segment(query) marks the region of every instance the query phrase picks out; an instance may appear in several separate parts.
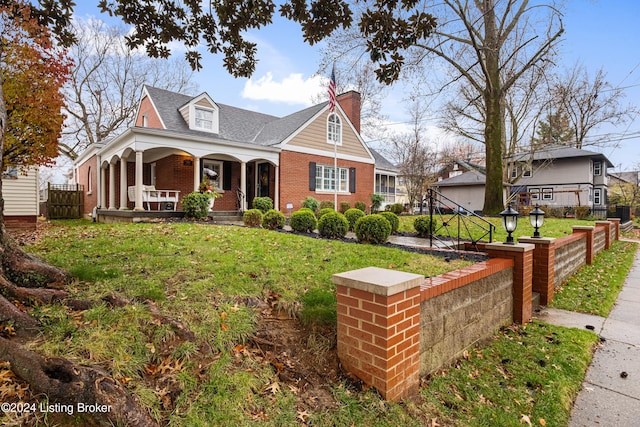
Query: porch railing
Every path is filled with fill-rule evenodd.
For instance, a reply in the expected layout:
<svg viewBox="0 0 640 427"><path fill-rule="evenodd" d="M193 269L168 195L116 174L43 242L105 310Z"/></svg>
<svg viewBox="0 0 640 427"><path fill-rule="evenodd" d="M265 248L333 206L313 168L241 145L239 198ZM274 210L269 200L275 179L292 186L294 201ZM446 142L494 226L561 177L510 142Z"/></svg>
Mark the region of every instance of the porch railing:
<svg viewBox="0 0 640 427"><path fill-rule="evenodd" d="M477 243L481 241L487 241L491 244L495 231L495 225L477 214L466 209L462 206L443 195L432 189L428 189L428 196L425 200L428 204L430 218L432 225L434 220L437 220L435 229L430 233L430 246L434 247L434 242L438 242L438 246L456 250L459 250L464 242L469 242L478 251Z"/></svg>

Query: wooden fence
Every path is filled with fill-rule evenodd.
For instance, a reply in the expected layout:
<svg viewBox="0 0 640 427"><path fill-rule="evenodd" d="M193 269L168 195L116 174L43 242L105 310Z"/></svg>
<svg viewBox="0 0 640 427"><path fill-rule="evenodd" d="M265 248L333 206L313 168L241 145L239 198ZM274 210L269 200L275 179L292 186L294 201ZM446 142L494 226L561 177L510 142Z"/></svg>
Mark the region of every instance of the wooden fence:
<svg viewBox="0 0 640 427"><path fill-rule="evenodd" d="M81 185L66 185L54 184L48 183L48 190L47 213L47 219L77 219L83 217L83 199L84 187Z"/></svg>

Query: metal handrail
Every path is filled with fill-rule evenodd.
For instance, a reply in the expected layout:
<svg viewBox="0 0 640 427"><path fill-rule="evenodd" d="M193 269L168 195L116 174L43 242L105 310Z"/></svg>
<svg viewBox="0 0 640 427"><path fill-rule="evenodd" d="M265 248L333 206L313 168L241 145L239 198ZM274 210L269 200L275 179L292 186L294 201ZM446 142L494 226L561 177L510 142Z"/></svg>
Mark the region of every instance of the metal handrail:
<svg viewBox="0 0 640 427"><path fill-rule="evenodd" d="M451 249L455 249L460 247L462 241L470 241L473 246L478 250L477 243L487 237L490 244L492 241L496 226L489 221L483 218L477 214L466 209L461 205L432 189L428 189L428 199L424 199L429 202L429 212L431 224L434 223L434 215L439 216L442 224L430 233L430 246L433 246L434 239L440 242ZM474 239L468 225L471 224L485 231L478 239ZM453 236L449 227L453 220L457 220L457 234ZM450 215L444 212L443 204L451 212L451 218L445 219L445 215ZM440 238L439 232L445 229L448 240ZM464 228L469 237L464 240L460 232ZM454 240L456 243L455 248L451 247Z"/></svg>

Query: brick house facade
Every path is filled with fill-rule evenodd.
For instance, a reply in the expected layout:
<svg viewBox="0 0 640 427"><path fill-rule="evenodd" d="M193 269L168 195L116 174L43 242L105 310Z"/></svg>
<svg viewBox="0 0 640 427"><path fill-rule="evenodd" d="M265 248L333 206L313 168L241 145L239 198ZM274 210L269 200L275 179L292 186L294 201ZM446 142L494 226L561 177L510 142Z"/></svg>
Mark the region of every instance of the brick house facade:
<svg viewBox="0 0 640 427"><path fill-rule="evenodd" d="M291 205L295 211L308 195L321 200L333 200L337 189L337 202L368 202L374 190L375 158L360 136L360 95L353 91L337 96L338 104L334 112L329 111L328 101L281 118L215 103L206 93L193 97L146 86L140 101L134 126L108 142L90 147L76 161L77 183L85 185L85 213L89 214L96 210L127 210L164 209L163 205L143 203L142 187L151 186L158 190L179 191L178 205L169 207L180 210L180 201L184 195L197 190L206 169L216 171L215 187L223 196L215 201L214 210L228 211L248 209L254 197L269 196L274 200L275 208L284 211Z"/></svg>

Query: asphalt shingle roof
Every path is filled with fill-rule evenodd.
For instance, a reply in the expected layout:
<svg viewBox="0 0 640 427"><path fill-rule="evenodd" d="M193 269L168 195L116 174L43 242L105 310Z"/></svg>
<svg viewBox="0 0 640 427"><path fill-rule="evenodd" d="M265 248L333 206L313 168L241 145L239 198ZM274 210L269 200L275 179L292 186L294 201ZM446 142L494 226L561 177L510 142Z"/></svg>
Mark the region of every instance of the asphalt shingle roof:
<svg viewBox="0 0 640 427"><path fill-rule="evenodd" d="M470 185L484 185L486 182L486 176L482 173L475 170L470 170L459 175L442 180L435 183L433 185L438 187Z"/></svg>
<svg viewBox="0 0 640 427"><path fill-rule="evenodd" d="M275 116L248 110L223 104L216 103L219 109L219 138L232 141L251 143L259 145L274 145L283 141L297 129L314 116L326 106L327 101L281 118ZM146 86L147 91L160 116L167 130L173 131L190 135L211 136L210 133L190 129L180 113L179 109L193 100L191 96L152 87Z"/></svg>
<svg viewBox="0 0 640 427"><path fill-rule="evenodd" d="M538 150L533 153L533 161L539 161L566 158L584 157L597 158L603 158L607 163L611 168L613 165L607 158L607 157L600 153L577 148L570 146L552 145L539 150ZM522 153L514 156L511 160L520 161L526 161L530 159L531 153Z"/></svg>

